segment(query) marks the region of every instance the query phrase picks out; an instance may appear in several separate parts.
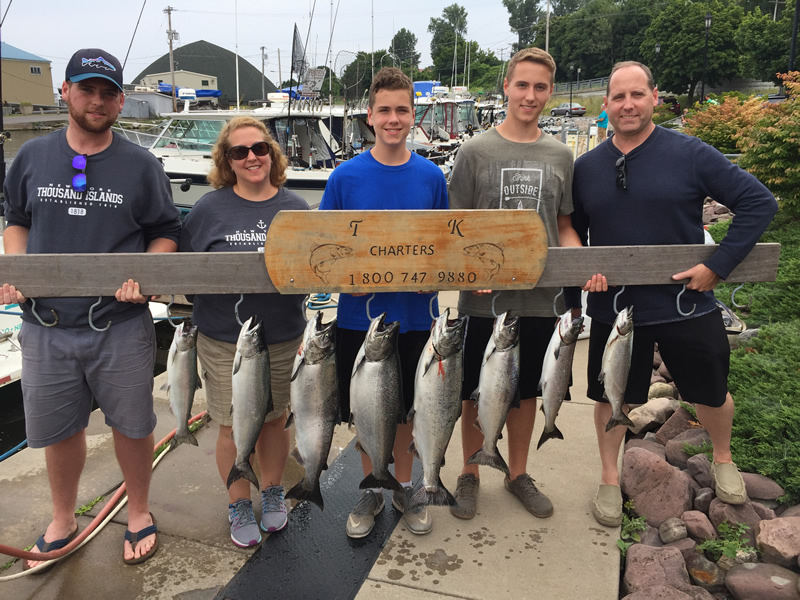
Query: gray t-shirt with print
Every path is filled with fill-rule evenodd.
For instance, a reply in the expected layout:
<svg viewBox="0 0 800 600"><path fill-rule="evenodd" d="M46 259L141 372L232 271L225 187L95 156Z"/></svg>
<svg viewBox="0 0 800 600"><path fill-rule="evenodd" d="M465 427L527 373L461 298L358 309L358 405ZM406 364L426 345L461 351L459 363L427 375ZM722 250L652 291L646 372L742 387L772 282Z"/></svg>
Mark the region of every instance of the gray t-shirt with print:
<svg viewBox="0 0 800 600"><path fill-rule="evenodd" d="M451 209L520 209L535 210L543 221L548 239L548 246L559 246L557 217L573 213L572 190L573 156L568 147L543 131L536 142L520 143L504 139L496 129L491 129L468 141L459 149L450 179L449 194ZM505 290L497 297L495 309L498 315L510 309L516 316L554 317L553 300L560 290L551 288L535 288L519 291ZM492 295L477 296L471 292L461 292L458 307L460 313L484 317L492 317ZM560 313L564 311L564 302L559 297L556 309Z"/></svg>

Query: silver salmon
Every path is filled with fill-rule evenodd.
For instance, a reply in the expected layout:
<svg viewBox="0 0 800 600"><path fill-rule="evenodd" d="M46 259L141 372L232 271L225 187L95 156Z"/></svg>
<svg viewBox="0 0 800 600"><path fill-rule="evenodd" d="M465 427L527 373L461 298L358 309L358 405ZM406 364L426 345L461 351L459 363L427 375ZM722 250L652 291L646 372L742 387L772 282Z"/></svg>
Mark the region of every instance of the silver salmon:
<svg viewBox="0 0 800 600"><path fill-rule="evenodd" d="M468 459L467 463L490 466L509 474L509 468L497 448L497 443L500 438L511 407L519 407L520 354L518 317L512 317L506 312L495 319L492 336L486 346L480 371L478 388L472 393L471 397L478 405L478 419L475 423L484 435L483 447Z"/></svg>
<svg viewBox="0 0 800 600"><path fill-rule="evenodd" d="M461 392L463 376L463 347L467 318L463 316L453 320L449 319L449 308L434 321L429 339L418 361L415 377L414 404L409 418L413 418L413 437L412 450L420 458L423 468L423 481L414 494L413 501L419 504L454 505L456 500L441 482L440 471L455 424L461 414L462 405Z"/></svg>
<svg viewBox="0 0 800 600"><path fill-rule="evenodd" d="M262 322L255 316L247 320L241 328L237 343L232 372L232 402L231 411L233 419L232 432L237 452L235 461L227 480L228 488L237 480L243 478L251 482L260 490L260 485L250 463L250 458L260 434L267 414L273 409L270 384L270 370L268 349L265 341Z"/></svg>
<svg viewBox="0 0 800 600"><path fill-rule="evenodd" d="M396 321L385 325L386 314L384 313L371 321L364 342L358 352L352 371L350 386L350 423L355 425L357 436L357 447L371 459L373 470L359 485L360 489L378 488L401 490L402 486L388 470L388 465L393 462L393 449L398 423L405 423L400 364L397 347L400 324Z"/></svg>
<svg viewBox="0 0 800 600"><path fill-rule="evenodd" d="M319 479L322 471L328 468L327 462L335 426L340 422L339 393L335 349L336 318L326 324L322 324L322 312L318 312L315 318L310 320L305 329L302 348L296 356L290 386L291 412L287 421L286 428L294 424L296 446L292 454L305 469L304 478L287 492L286 497L301 501L308 500L324 509Z"/></svg>
<svg viewBox="0 0 800 600"><path fill-rule="evenodd" d="M538 450L546 440L555 438L564 440L563 435L555 423L561 406L568 391L576 343L584 320L583 316L572 319L571 310L567 310L559 319L548 346L543 363L541 377L539 386L542 391L542 411L545 416L545 423L541 437L537 445Z"/></svg>
<svg viewBox="0 0 800 600"><path fill-rule="evenodd" d="M161 388L169 392L170 408L177 420L177 430L171 444L172 449L183 443L189 443L197 447L198 443L188 427L195 391L203 386L198 373L196 344L197 336L197 328L184 321L179 324L175 330L169 351L167 362L167 383Z"/></svg>
<svg viewBox="0 0 800 600"><path fill-rule="evenodd" d="M603 353L601 370L599 378L604 387L604 397L609 400L612 407L612 415L606 427L606 432L620 425L625 425L629 427L634 425L627 415L623 412L625 391L630 368L634 335L633 306L624 309L617 315Z"/></svg>

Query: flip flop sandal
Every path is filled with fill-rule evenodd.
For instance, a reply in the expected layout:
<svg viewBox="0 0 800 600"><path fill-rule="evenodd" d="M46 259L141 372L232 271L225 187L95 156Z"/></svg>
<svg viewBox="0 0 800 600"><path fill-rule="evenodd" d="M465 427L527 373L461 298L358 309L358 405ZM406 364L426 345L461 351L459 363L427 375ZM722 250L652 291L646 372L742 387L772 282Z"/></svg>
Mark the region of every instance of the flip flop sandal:
<svg viewBox="0 0 800 600"><path fill-rule="evenodd" d="M123 549L123 562L127 565L135 565L140 564L150 559L156 552L159 546L156 520L152 513L149 513L154 524L144 528L136 532L132 532L126 529L124 537L126 541L130 542L133 549L135 550L137 544L140 539L156 533L155 541L152 548L146 553L137 558L125 559Z"/></svg>
<svg viewBox="0 0 800 600"><path fill-rule="evenodd" d="M78 534L78 528L77 525L75 529L68 537L50 542L46 542L44 539L44 534L39 537L35 544L36 549L42 553L46 553L52 551L61 549L68 545ZM55 561L35 573L40 574L47 572L57 563ZM33 567L28 566L28 561L26 558L23 562L23 572L32 569Z"/></svg>

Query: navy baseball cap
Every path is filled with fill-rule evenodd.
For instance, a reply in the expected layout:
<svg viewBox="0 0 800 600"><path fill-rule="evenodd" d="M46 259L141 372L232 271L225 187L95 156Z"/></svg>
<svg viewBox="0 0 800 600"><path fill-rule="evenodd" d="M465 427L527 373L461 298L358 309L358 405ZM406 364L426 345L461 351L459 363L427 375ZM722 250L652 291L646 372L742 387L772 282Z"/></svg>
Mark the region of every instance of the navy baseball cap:
<svg viewBox="0 0 800 600"><path fill-rule="evenodd" d="M113 82L122 92L123 88L123 77L121 64L113 55L103 50L95 48L78 50L71 58L66 69L65 80L72 82L77 82L91 78L103 78Z"/></svg>

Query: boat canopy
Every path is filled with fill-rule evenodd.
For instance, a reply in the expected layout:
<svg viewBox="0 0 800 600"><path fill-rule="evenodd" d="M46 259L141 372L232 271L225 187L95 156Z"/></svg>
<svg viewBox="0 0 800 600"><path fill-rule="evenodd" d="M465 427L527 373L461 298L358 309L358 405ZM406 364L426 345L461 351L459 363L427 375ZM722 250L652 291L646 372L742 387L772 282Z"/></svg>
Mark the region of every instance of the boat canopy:
<svg viewBox="0 0 800 600"><path fill-rule="evenodd" d="M197 98L221 97L222 94L220 90L206 89L200 89L190 88L194 89ZM170 84L160 83L158 85L158 92L172 95L172 87ZM188 89L182 86L176 86L179 93L183 89Z"/></svg>

